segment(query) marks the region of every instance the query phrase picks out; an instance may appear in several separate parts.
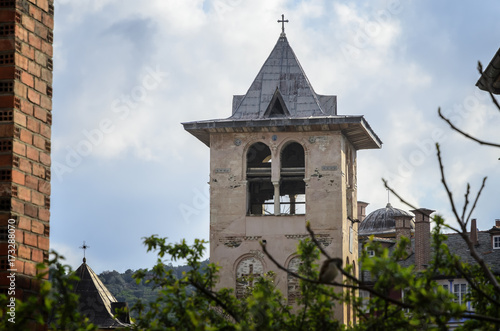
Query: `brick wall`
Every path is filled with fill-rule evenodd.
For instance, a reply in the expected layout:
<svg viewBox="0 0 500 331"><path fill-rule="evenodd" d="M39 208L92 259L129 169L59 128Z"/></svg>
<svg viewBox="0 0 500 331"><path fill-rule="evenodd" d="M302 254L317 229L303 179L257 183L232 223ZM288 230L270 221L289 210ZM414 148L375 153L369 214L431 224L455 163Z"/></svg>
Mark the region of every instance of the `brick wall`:
<svg viewBox="0 0 500 331"><path fill-rule="evenodd" d="M0 229L4 235L10 218L15 220L17 249L15 266L8 265L7 242L8 235L0 236L0 290L6 293L7 285L5 281L8 268L17 269L16 286L16 297L21 299L31 295L36 295L38 285L33 279L37 272L36 264L44 261L48 258L49 240L51 158L52 90L52 70L54 14L53 0L0 0Z"/></svg>
<svg viewBox="0 0 500 331"><path fill-rule="evenodd" d="M396 240L397 242L401 241L401 237L405 237L411 240L411 228L412 216L399 215L394 217L395 221ZM411 242L405 249L408 255L412 254L411 244Z"/></svg>
<svg viewBox="0 0 500 331"><path fill-rule="evenodd" d="M435 211L423 208L419 209L410 211L415 214L415 231L414 236L415 246L415 266L417 271L425 269L428 265L430 261L431 244L430 221L430 215Z"/></svg>

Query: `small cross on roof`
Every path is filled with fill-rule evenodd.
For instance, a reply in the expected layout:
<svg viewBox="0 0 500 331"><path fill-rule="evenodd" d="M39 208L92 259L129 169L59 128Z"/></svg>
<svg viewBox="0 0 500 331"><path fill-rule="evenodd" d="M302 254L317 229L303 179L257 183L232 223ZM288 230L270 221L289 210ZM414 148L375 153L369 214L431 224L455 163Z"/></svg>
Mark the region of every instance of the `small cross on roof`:
<svg viewBox="0 0 500 331"><path fill-rule="evenodd" d="M78 248L83 249L84 254L83 261L85 263L86 263L86 259L85 254L86 249L90 248L90 246L86 245L86 243L87 242L83 241L83 245Z"/></svg>
<svg viewBox="0 0 500 331"><path fill-rule="evenodd" d="M278 23L282 23L282 31L281 36L284 37L285 35L285 30L284 23L288 23L289 22L288 18L286 21L284 18L284 14L282 14L282 19L277 21Z"/></svg>

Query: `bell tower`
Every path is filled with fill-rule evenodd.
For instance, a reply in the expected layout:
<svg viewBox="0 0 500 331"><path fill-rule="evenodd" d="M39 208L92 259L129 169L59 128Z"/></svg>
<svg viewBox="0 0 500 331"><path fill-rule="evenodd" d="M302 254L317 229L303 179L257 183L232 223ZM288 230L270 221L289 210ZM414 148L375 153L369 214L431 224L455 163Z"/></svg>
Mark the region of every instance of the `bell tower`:
<svg viewBox="0 0 500 331"><path fill-rule="evenodd" d="M289 302L294 302L297 291L297 281L278 268L262 254L259 240L265 240L269 251L284 266L293 269L298 267L298 259L295 254L299 240L307 237L306 222L310 221L313 230L324 247L332 256L342 258L344 264L354 264L356 269L358 256L357 225L348 219L357 219L356 163L358 150L380 148L382 143L362 116L337 115L336 96L315 93L286 38L283 27L277 43L245 95L234 95L232 114L229 118L183 123L185 129L210 148L210 260L222 266L220 287L235 288L237 296L243 292L245 285L237 281L243 275L259 275L272 270L277 274L277 285ZM346 322L350 315L345 307L338 307L337 318Z"/></svg>

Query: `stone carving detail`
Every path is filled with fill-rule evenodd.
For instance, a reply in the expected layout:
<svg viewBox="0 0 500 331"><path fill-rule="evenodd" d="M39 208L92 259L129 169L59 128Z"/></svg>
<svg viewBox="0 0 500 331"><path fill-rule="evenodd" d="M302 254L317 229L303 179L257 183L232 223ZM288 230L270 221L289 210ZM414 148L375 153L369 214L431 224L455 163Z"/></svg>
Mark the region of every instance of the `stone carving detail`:
<svg viewBox="0 0 500 331"><path fill-rule="evenodd" d="M248 236L244 237L244 240L247 241L254 241L259 240L263 237L261 236Z"/></svg>
<svg viewBox="0 0 500 331"><path fill-rule="evenodd" d="M316 234L315 237L319 243L325 247L329 246L332 242L333 238L328 234ZM303 239L307 237L309 237L309 235L303 234L288 234L284 236L288 239Z"/></svg>
<svg viewBox="0 0 500 331"><path fill-rule="evenodd" d="M307 237L309 237L309 235L303 234L287 234L284 236L288 239L303 239Z"/></svg>
<svg viewBox="0 0 500 331"><path fill-rule="evenodd" d="M242 241L242 237L230 236L228 237L220 238L219 241L220 242L224 243L225 246L233 248L238 247L240 246L243 240Z"/></svg>
<svg viewBox="0 0 500 331"><path fill-rule="evenodd" d="M264 273L262 261L258 258L254 256L243 258L238 264L236 271L236 298L243 298L245 295L248 287L252 286L254 282L257 277L261 277Z"/></svg>
<svg viewBox="0 0 500 331"><path fill-rule="evenodd" d="M243 241L255 241L259 240L263 237L261 236L229 236L218 239L220 240L218 241L222 243L226 246L232 248L239 247Z"/></svg>
<svg viewBox="0 0 500 331"><path fill-rule="evenodd" d="M329 246L332 243L333 239L330 235L326 234L317 234L315 236L318 242L325 247Z"/></svg>

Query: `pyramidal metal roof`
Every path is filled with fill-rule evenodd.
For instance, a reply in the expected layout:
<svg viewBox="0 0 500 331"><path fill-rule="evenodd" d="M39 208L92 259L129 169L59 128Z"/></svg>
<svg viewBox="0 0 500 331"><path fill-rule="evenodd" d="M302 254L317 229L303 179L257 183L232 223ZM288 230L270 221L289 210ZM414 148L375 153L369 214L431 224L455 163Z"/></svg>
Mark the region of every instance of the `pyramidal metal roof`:
<svg viewBox="0 0 500 331"><path fill-rule="evenodd" d="M245 95L235 95L233 98L233 113L231 118L236 119L255 119L264 118L269 105L276 92L280 93L288 111L290 117L304 117L315 116L336 115L336 96L324 96L316 94L289 43L285 35L281 35L278 41Z"/></svg>
<svg viewBox="0 0 500 331"><path fill-rule="evenodd" d="M363 116L337 115L337 98L333 95L320 95L315 92L290 45L284 33L282 33L273 49L245 95L233 95L232 115L226 119L217 119L182 123L185 129L209 147L212 133L297 131L306 132L329 131L340 131L353 145L357 149L371 149L380 148L382 143Z"/></svg>
<svg viewBox="0 0 500 331"><path fill-rule="evenodd" d="M113 317L114 315L112 306L117 302L116 298L113 296L95 273L84 261L75 272L80 279L74 286L74 292L79 295L79 312L88 317L89 321L100 328L121 328L130 326L130 324L121 322Z"/></svg>

